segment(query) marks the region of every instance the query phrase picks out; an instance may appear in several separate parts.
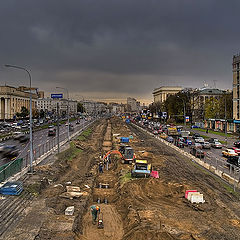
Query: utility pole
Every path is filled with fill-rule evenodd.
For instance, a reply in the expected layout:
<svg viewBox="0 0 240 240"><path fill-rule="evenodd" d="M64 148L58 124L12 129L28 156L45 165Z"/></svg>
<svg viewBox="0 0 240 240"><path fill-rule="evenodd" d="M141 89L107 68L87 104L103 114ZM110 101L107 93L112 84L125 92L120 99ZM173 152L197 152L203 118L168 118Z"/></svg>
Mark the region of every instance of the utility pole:
<svg viewBox="0 0 240 240"><path fill-rule="evenodd" d="M27 72L28 76L29 76L30 86L30 114L29 118L30 122L30 172L33 173L33 157L34 159L33 154L33 139L32 122L32 93L31 88L32 84L32 80L31 76L30 71L23 67L19 66L6 64L5 67L7 67L19 69L24 71Z"/></svg>
<svg viewBox="0 0 240 240"><path fill-rule="evenodd" d="M226 106L226 92L224 95L225 99L224 97L225 103L225 133L226 147L228 145L227 136L227 119L226 114L227 116L226 111L227 111Z"/></svg>
<svg viewBox="0 0 240 240"><path fill-rule="evenodd" d="M60 135L59 132L59 102L57 102L57 139L58 153L60 152L59 136Z"/></svg>

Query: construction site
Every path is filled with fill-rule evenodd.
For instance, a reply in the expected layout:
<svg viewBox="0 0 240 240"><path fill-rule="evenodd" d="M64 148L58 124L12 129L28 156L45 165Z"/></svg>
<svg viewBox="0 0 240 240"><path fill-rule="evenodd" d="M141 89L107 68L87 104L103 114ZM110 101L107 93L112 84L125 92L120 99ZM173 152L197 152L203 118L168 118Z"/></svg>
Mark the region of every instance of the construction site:
<svg viewBox="0 0 240 240"><path fill-rule="evenodd" d="M110 240L139 240L143 239L178 240L229 240L240 239L240 209L239 194L233 191L229 185L213 174L205 170L189 159L146 133L132 124L128 124L119 117L113 117L109 119L101 119L96 121L78 137L71 141L70 148L63 151L44 164L35 167L34 174L22 177L24 192L18 197L12 195L13 202L12 207L16 209L17 198L22 200L23 206L17 218L7 216L2 219L2 235L0 239L9 240L87 240ZM99 206L100 210L95 225L92 219L90 206ZM188 189L196 193L198 200L192 201L187 197ZM3 217L4 205L1 204L1 217Z"/></svg>

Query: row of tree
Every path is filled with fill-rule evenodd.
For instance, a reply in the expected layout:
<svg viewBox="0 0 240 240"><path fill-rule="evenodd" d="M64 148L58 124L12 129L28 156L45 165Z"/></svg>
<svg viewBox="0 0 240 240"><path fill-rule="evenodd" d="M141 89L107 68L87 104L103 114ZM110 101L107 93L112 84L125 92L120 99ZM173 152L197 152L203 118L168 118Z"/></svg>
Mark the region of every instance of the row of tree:
<svg viewBox="0 0 240 240"><path fill-rule="evenodd" d="M191 122L192 118L194 109L193 97L193 93L189 91L184 92L180 92L174 95L170 95L164 103L156 102L149 106L149 109L152 114L157 114L161 112L167 112L169 121L178 122L183 122L184 116L184 109L185 111L185 116L189 116ZM203 120L208 119L225 119L225 113L226 115L226 119L232 119L233 105L232 97L232 93L226 93L218 98L212 97L208 98L202 106L198 109L199 119Z"/></svg>

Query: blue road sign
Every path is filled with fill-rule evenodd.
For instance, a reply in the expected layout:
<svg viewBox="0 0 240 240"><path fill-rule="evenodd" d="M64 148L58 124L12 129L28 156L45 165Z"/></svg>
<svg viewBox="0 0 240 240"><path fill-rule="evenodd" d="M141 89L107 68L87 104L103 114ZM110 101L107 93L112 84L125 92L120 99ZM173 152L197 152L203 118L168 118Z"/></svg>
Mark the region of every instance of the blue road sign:
<svg viewBox="0 0 240 240"><path fill-rule="evenodd" d="M51 94L51 98L63 98L63 94Z"/></svg>

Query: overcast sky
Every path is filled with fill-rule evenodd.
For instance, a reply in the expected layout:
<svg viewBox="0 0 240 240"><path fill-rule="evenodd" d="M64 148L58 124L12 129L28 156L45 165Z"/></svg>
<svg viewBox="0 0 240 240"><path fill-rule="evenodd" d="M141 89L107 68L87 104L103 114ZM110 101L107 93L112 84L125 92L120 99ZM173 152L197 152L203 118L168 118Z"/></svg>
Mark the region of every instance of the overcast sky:
<svg viewBox="0 0 240 240"><path fill-rule="evenodd" d="M134 97L145 102L152 102L152 89L165 85L176 85L186 87L202 87L205 80L211 87L215 83L218 88L232 88L232 56L240 51L239 11L240 7L240 0L77 0L0 0L0 75L1 83L16 86L28 83L24 72L17 70L3 67L4 64L13 64L26 67L31 71L34 86L48 93L56 92L55 86L68 88L71 96L77 99L113 99L120 101L128 96Z"/></svg>

